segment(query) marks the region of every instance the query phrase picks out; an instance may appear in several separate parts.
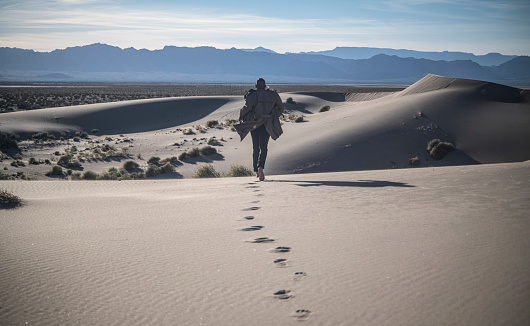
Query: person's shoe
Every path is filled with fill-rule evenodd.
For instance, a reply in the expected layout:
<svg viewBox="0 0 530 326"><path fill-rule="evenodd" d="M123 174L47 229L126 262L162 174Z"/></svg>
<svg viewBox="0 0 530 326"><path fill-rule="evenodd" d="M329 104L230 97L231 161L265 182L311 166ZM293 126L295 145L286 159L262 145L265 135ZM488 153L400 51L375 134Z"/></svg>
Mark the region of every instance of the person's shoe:
<svg viewBox="0 0 530 326"><path fill-rule="evenodd" d="M258 176L260 181L264 181L265 177L263 170L260 166L258 169Z"/></svg>

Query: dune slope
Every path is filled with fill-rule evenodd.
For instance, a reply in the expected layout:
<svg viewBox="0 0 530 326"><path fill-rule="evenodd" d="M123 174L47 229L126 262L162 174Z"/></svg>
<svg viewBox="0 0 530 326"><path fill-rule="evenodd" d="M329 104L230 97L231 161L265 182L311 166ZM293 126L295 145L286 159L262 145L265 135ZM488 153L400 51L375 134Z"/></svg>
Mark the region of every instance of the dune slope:
<svg viewBox="0 0 530 326"><path fill-rule="evenodd" d="M529 296L530 243L528 238L530 201L529 162L473 166L269 176L269 182L253 182L254 178L237 178L185 180L66 182L62 181L0 182L0 186L23 198L27 204L19 209L0 211L0 325L61 325L301 325L454 325L527 325L530 321Z"/></svg>
<svg viewBox="0 0 530 326"><path fill-rule="evenodd" d="M530 141L530 101L522 95L522 90L491 83L429 75L401 92L366 102L343 102L339 105L335 104L330 112L309 114L305 117L308 122L287 128L285 133L274 146L269 166L274 173L315 172L393 168L406 166L410 158L419 157L423 165L454 165L524 161L530 159L526 144ZM441 161L433 161L425 151L427 143L436 138L453 143L457 149Z"/></svg>

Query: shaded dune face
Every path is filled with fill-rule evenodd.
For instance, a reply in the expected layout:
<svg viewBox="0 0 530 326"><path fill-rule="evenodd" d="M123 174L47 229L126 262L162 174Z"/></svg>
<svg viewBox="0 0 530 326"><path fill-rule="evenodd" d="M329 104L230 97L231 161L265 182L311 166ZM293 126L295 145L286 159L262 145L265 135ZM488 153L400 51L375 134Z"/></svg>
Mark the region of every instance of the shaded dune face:
<svg viewBox="0 0 530 326"><path fill-rule="evenodd" d="M141 100L67 107L51 108L43 110L17 112L1 115L0 120L3 130L17 133L23 137L35 132L45 131L53 132L90 130L96 128L103 134L114 134L144 132L168 128L185 124L201 119L232 100L230 97L187 97L185 98L172 98Z"/></svg>
<svg viewBox="0 0 530 326"><path fill-rule="evenodd" d="M354 103L346 102L338 108L324 114L314 114L307 117L308 123L286 131L277 154L271 161L270 167L279 173L329 172L407 167L409 159L419 156L423 166L458 165L525 161L530 159L530 153L525 148L530 138L530 108L526 93L520 89L487 82L428 75L421 80L400 92L374 100ZM426 152L426 146L429 141L437 138L453 143L457 149L440 161L432 160Z"/></svg>

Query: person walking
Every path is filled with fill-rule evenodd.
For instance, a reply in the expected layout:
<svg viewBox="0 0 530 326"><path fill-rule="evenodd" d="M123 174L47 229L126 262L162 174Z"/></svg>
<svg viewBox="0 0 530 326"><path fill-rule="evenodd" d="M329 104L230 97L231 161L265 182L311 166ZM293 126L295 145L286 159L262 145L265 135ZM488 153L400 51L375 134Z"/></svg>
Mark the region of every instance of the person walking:
<svg viewBox="0 0 530 326"><path fill-rule="evenodd" d="M268 88L263 78L259 78L255 85L255 89L251 89L245 96L245 106L240 110L239 119L240 123L234 126L240 136L242 141L250 131L253 145L253 169L260 181L265 179L264 171L268 150L269 137L274 140L278 139L283 132L279 118L283 113L285 108L280 97L276 91Z"/></svg>

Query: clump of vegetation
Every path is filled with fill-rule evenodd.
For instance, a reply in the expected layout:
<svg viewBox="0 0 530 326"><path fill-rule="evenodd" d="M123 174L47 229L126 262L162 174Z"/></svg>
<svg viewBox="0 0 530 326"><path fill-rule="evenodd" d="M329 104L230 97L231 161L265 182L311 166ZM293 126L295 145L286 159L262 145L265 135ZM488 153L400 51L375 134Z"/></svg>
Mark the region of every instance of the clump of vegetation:
<svg viewBox="0 0 530 326"><path fill-rule="evenodd" d="M77 160L74 160L73 155L71 154L66 154L62 156L61 156L57 162L57 165L60 165L69 168L81 167L81 163Z"/></svg>
<svg viewBox="0 0 530 326"><path fill-rule="evenodd" d="M0 208L13 208L17 207L22 206L23 203L21 198L5 190L0 190Z"/></svg>
<svg viewBox="0 0 530 326"><path fill-rule="evenodd" d="M128 160L123 163L123 169L127 170L125 171L130 171L135 170L139 168L139 164L132 160Z"/></svg>
<svg viewBox="0 0 530 326"><path fill-rule="evenodd" d="M220 141L214 136L215 137L211 137L208 141L208 145L217 146L218 146L222 145Z"/></svg>
<svg viewBox="0 0 530 326"><path fill-rule="evenodd" d="M241 165L231 165L230 169L226 174L225 172L224 176L229 177L240 177L253 176L254 172L248 168Z"/></svg>
<svg viewBox="0 0 530 326"><path fill-rule="evenodd" d="M0 149L3 153L11 149L13 149L18 150L19 148L16 139L17 135L11 135L1 132L0 133Z"/></svg>
<svg viewBox="0 0 530 326"><path fill-rule="evenodd" d="M81 178L84 180L96 180L98 177L97 173L96 173L92 171L87 171L83 173Z"/></svg>
<svg viewBox="0 0 530 326"><path fill-rule="evenodd" d="M286 100L286 103L293 104L297 104L296 100L295 102L294 99L292 97L288 97Z"/></svg>
<svg viewBox="0 0 530 326"><path fill-rule="evenodd" d="M61 176L63 175L63 171L62 167L56 165L52 167L53 168L44 175L48 176Z"/></svg>
<svg viewBox="0 0 530 326"><path fill-rule="evenodd" d="M193 174L193 178L217 178L221 177L221 174L215 170L213 166L211 164L208 164L200 166L196 169L194 176Z"/></svg>
<svg viewBox="0 0 530 326"><path fill-rule="evenodd" d="M193 158L201 156L205 156L215 154L217 153L217 151L214 147L210 146L205 146L201 148L200 149L196 147L191 149L187 152L184 152L179 155L178 159L180 160L184 160Z"/></svg>
<svg viewBox="0 0 530 326"><path fill-rule="evenodd" d="M174 166L169 163L166 163L166 164L160 167L157 166L152 164L148 165L148 167L145 172L145 176L148 177L152 177L159 176L157 175L168 173L176 171L175 170Z"/></svg>
<svg viewBox="0 0 530 326"><path fill-rule="evenodd" d="M448 142L443 142L439 139L434 139L429 142L427 146L427 150L432 158L436 160L441 160L448 153L454 150L455 148L453 144Z"/></svg>
<svg viewBox="0 0 530 326"><path fill-rule="evenodd" d="M409 159L409 165L414 166L419 166L421 165L421 161L420 161L419 157L416 156L416 157Z"/></svg>
<svg viewBox="0 0 530 326"><path fill-rule="evenodd" d="M11 166L16 167L24 167L25 165L25 163L23 161L19 160L15 160L10 163Z"/></svg>
<svg viewBox="0 0 530 326"><path fill-rule="evenodd" d="M209 128L213 128L218 126L219 125L219 121L217 120L210 120L206 122L206 126Z"/></svg>
<svg viewBox="0 0 530 326"><path fill-rule="evenodd" d="M76 132L75 135L76 136L80 138L86 139L90 138L88 136L88 133L86 132Z"/></svg>
<svg viewBox="0 0 530 326"><path fill-rule="evenodd" d="M193 135L194 133L194 131L190 128L186 129L184 129L183 132L184 135Z"/></svg>
<svg viewBox="0 0 530 326"><path fill-rule="evenodd" d="M49 132L40 132L32 135L32 140L37 141L43 141L54 140L57 138L52 134L47 133Z"/></svg>
<svg viewBox="0 0 530 326"><path fill-rule="evenodd" d="M304 116L302 115L299 116L293 113L289 114L288 118L293 122L300 123L298 122L303 122L304 120Z"/></svg>
<svg viewBox="0 0 530 326"><path fill-rule="evenodd" d="M212 155L217 153L217 151L214 147L210 146L205 146L200 149L200 154L203 156Z"/></svg>
<svg viewBox="0 0 530 326"><path fill-rule="evenodd" d="M330 110L330 106L328 105L324 105L326 106L322 106L319 110L319 112L326 112Z"/></svg>
<svg viewBox="0 0 530 326"><path fill-rule="evenodd" d="M160 159L161 161L160 157L152 157L148 159L147 163L153 165L159 165L160 163Z"/></svg>
<svg viewBox="0 0 530 326"><path fill-rule="evenodd" d="M91 132L92 134L96 134L100 132L100 130L98 129L92 129Z"/></svg>

